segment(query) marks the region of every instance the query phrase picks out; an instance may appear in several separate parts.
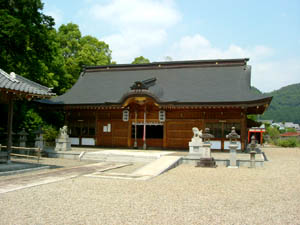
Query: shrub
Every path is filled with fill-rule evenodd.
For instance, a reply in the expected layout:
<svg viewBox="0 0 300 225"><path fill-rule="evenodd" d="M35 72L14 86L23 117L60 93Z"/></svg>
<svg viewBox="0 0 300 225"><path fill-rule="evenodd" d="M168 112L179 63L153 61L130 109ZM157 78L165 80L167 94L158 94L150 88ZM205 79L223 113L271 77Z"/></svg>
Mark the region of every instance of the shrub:
<svg viewBox="0 0 300 225"><path fill-rule="evenodd" d="M300 146L300 140L296 139L298 138L290 137L292 138L281 139L277 139L275 142L276 145L283 147L295 147Z"/></svg>
<svg viewBox="0 0 300 225"><path fill-rule="evenodd" d="M45 141L47 142L51 142L55 141L56 137L58 136L58 132L53 126L49 125L45 125L43 128L44 132L45 132L43 136Z"/></svg>
<svg viewBox="0 0 300 225"><path fill-rule="evenodd" d="M272 140L278 139L280 137L280 133L278 129L275 127L268 127L267 129L267 133L270 137Z"/></svg>

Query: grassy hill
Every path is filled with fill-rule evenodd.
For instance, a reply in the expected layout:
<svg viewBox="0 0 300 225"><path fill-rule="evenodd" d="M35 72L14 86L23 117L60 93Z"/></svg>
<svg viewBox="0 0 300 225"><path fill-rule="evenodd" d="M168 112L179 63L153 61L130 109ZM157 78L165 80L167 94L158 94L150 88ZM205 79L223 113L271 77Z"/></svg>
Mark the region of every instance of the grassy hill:
<svg viewBox="0 0 300 225"><path fill-rule="evenodd" d="M289 122L300 123L300 83L297 84L289 85L281 88L281 89L273 91L268 93L263 93L268 96L273 96L273 99L268 109L264 114L265 115L260 116L260 119L271 119L275 121Z"/></svg>

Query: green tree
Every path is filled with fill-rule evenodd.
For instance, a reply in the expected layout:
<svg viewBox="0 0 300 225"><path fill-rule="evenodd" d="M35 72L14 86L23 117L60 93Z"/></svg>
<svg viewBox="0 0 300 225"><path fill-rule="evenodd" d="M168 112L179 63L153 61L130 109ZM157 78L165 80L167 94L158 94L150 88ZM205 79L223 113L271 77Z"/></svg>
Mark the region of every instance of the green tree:
<svg viewBox="0 0 300 225"><path fill-rule="evenodd" d="M278 129L275 127L271 127L271 126L267 128L267 133L273 141L279 138L280 137L280 133Z"/></svg>
<svg viewBox="0 0 300 225"><path fill-rule="evenodd" d="M65 74L64 64L59 55L58 45L56 43L56 33L54 27L54 22L53 18L42 13L43 5L40 0L20 0L16 1L12 0L0 0L0 67L9 73L13 71L32 80L53 88L57 88L59 85L60 76Z"/></svg>
<svg viewBox="0 0 300 225"><path fill-rule="evenodd" d="M59 94L61 93L62 87L66 85L66 74L64 58L61 53L60 46L58 41L53 18L42 13L43 5L40 0L0 0L0 68L8 72L15 72L20 75L26 77L43 85L54 88L53 91ZM32 131L45 123L39 113L39 111L34 109L33 105L23 102L17 102L14 106L15 110L14 123L14 132L25 126L28 131ZM7 112L6 107L0 107L1 115L4 114L4 118L7 117ZM1 120L0 126L5 128L7 124L5 120ZM58 119L53 117L49 122L53 121Z"/></svg>
<svg viewBox="0 0 300 225"><path fill-rule="evenodd" d="M138 56L140 57L136 57L132 63L133 64L145 64L150 63L150 60L142 56Z"/></svg>
<svg viewBox="0 0 300 225"><path fill-rule="evenodd" d="M253 121L257 121L257 115L253 114L249 115L247 115L247 118L253 120Z"/></svg>
<svg viewBox="0 0 300 225"><path fill-rule="evenodd" d="M72 23L68 23L59 27L57 34L58 41L61 49L61 53L63 57L65 62L66 76L66 83L62 91L64 92L70 88L77 80L84 65L90 66L99 65L104 65L111 64L111 51L106 43L102 41L100 41L96 38L91 36L82 36L80 31L78 25Z"/></svg>
<svg viewBox="0 0 300 225"><path fill-rule="evenodd" d="M102 41L100 41L96 38L91 36L85 36L80 39L80 49L78 53L78 57L77 60L80 67L81 67L85 65L89 66L98 65L106 65L111 64L111 51L109 48L108 44Z"/></svg>

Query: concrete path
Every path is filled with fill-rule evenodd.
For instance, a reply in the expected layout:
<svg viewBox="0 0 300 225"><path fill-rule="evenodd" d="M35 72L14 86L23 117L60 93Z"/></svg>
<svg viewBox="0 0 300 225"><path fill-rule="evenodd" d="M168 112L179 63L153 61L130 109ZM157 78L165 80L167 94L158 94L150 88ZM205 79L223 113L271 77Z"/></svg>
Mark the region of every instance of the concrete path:
<svg viewBox="0 0 300 225"><path fill-rule="evenodd" d="M132 165L132 163L112 162L103 162L64 169L64 168L53 171L48 172L39 174L31 174L19 177L15 177L10 179L0 180L0 194L13 191L36 186L60 181L84 175L88 177L107 178L128 179L147 180L163 173L179 164L181 157L179 156L163 156L153 161L131 173L118 173L108 172L108 171L122 167Z"/></svg>
<svg viewBox="0 0 300 225"><path fill-rule="evenodd" d="M143 167L131 173L125 173L103 172L98 172L100 171L90 174L84 176L99 178L103 178L122 179L128 179L143 180L147 180L159 175L167 171L172 168L176 167L180 162L181 157L179 156L162 156L162 157L156 160L151 162Z"/></svg>
<svg viewBox="0 0 300 225"><path fill-rule="evenodd" d="M133 175L152 176L157 176L172 168L176 167L179 163L179 160L182 158L178 156L164 156L156 160L133 172Z"/></svg>
<svg viewBox="0 0 300 225"><path fill-rule="evenodd" d="M122 163L100 162L102 163L90 164L82 166L69 168L65 169L61 169L40 174L28 175L20 177L2 180L0 180L0 194L25 188L41 185L73 178L98 171L104 171L122 167L130 164L126 163Z"/></svg>

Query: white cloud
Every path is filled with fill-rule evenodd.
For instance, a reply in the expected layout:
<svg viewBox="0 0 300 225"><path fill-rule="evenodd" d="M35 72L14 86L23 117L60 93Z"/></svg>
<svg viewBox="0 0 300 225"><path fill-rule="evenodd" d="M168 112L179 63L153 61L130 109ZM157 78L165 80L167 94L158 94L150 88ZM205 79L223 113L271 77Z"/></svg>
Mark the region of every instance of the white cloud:
<svg viewBox="0 0 300 225"><path fill-rule="evenodd" d="M199 34L197 34L193 36L184 36L177 42L172 45L169 51L166 55L170 55L172 58L180 60L197 59L208 59L241 58L245 58L249 57L258 59L260 58L264 58L273 54L273 50L265 46L256 46L252 48L243 48L232 43L227 49L222 49L214 47L206 38Z"/></svg>
<svg viewBox="0 0 300 225"><path fill-rule="evenodd" d="M114 0L106 3L99 3L91 4L90 8L85 11L92 19L101 23L105 23L110 26L112 30L117 30L113 34L102 37L99 38L107 43L108 43L112 52L112 58L119 63L130 63L136 57L142 55L146 50L150 50L154 47L158 48L162 44L167 40L167 30L181 20L181 15L177 10L172 0Z"/></svg>
<svg viewBox="0 0 300 225"><path fill-rule="evenodd" d="M291 84L300 83L300 58L296 58L292 59L288 59L272 61L260 62L255 63L253 67L252 74L252 82L254 86L265 92L269 92Z"/></svg>
<svg viewBox="0 0 300 225"><path fill-rule="evenodd" d="M50 8L45 11L45 15L48 15L54 18L56 26L57 27L58 27L62 24L63 20L63 14L62 10L59 9L55 7L52 7Z"/></svg>
<svg viewBox="0 0 300 225"><path fill-rule="evenodd" d="M153 46L158 46L166 40L167 33L164 29L159 30L155 30L155 34L153 36L147 32L142 32L138 33L134 30L129 30L119 33L107 36L102 38L105 42L109 44L110 48L112 51L113 59L120 63L130 63L136 57L143 55L144 50Z"/></svg>
<svg viewBox="0 0 300 225"><path fill-rule="evenodd" d="M171 26L175 24L179 21L181 17L179 13L174 7L172 1L143 0L114 0L107 4L95 4L89 11L92 16L97 19L105 21L120 27L120 28L127 27L135 27L142 28L146 27L155 28L166 28Z"/></svg>
<svg viewBox="0 0 300 225"><path fill-rule="evenodd" d="M164 54L169 56L174 60L188 60L211 59L247 58L251 58L249 63L252 67L252 79L251 84L262 91L267 92L277 89L287 85L300 82L300 59L287 59L279 61L273 60L274 50L266 46L259 45L245 48L234 44L232 44L225 49L218 48L212 45L212 43L200 34L196 34L192 36L185 36L171 46L169 51Z"/></svg>

